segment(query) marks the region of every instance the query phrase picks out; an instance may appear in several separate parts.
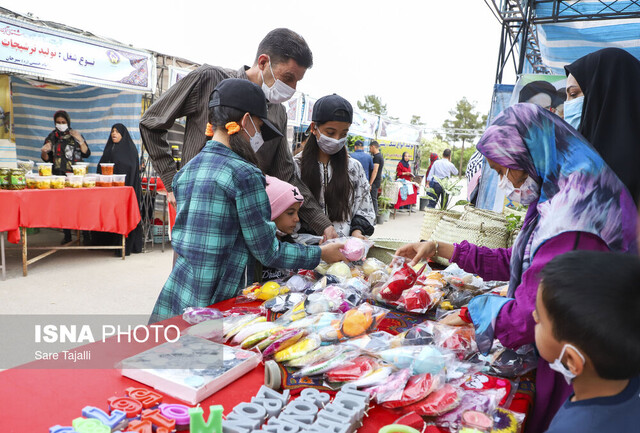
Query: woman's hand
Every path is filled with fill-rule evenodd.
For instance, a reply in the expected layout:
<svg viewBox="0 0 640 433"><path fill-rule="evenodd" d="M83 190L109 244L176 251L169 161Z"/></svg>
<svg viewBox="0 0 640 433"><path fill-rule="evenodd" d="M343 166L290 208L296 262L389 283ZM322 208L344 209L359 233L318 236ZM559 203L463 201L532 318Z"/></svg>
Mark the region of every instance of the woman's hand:
<svg viewBox="0 0 640 433"><path fill-rule="evenodd" d="M321 258L327 263L334 263L340 261L347 261L346 259L340 250L344 245L344 243L332 242L334 243L325 244L320 246L321 250Z"/></svg>
<svg viewBox="0 0 640 433"><path fill-rule="evenodd" d="M78 131L74 129L70 129L69 131L71 136L76 139L79 143L81 143L85 140L83 140L81 135Z"/></svg>
<svg viewBox="0 0 640 433"><path fill-rule="evenodd" d="M324 230L323 235L322 243L326 242L326 241L331 239L338 238L338 235L333 225L330 225Z"/></svg>
<svg viewBox="0 0 640 433"><path fill-rule="evenodd" d="M413 266L420 262L420 260L430 258L434 256L435 252L435 243L431 241L427 242L419 242L407 244L403 246L396 250L395 255L404 257L412 260L409 266Z"/></svg>
<svg viewBox="0 0 640 433"><path fill-rule="evenodd" d="M52 148L51 143L48 141L42 146L41 151L43 153L47 153L51 152Z"/></svg>

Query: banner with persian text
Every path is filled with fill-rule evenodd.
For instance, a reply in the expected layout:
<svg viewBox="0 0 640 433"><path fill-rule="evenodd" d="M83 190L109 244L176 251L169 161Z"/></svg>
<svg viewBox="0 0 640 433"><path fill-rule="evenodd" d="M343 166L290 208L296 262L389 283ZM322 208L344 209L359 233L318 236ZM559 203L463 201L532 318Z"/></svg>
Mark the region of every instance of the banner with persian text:
<svg viewBox="0 0 640 433"><path fill-rule="evenodd" d="M54 79L67 82L113 88L145 93L154 91L155 83L153 76L155 68L152 53L81 36L71 33L37 26L26 22L0 17L0 70Z"/></svg>

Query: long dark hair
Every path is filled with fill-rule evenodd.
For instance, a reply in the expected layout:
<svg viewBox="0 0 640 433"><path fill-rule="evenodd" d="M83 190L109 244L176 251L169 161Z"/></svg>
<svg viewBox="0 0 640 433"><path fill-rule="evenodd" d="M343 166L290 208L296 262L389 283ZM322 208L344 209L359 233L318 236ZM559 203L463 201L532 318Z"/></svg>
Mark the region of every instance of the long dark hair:
<svg viewBox="0 0 640 433"><path fill-rule="evenodd" d="M348 155L345 147L335 154L330 156L329 162L332 168L332 177L325 190L324 197L324 203L331 221L339 222L346 221L350 215L350 205L353 200L354 192L349 178L348 167ZM301 176L302 180L309 188L316 199L319 200L322 186L322 175L318 163L318 155L319 149L315 135L312 132L302 152L301 165Z"/></svg>
<svg viewBox="0 0 640 433"><path fill-rule="evenodd" d="M214 130L218 128L224 128L228 122L235 122L240 123L245 112L234 108L223 106L217 106L209 108L208 119ZM258 160L255 153L247 140L245 140L240 131L237 133L229 136L229 142L231 150L247 161L259 168Z"/></svg>

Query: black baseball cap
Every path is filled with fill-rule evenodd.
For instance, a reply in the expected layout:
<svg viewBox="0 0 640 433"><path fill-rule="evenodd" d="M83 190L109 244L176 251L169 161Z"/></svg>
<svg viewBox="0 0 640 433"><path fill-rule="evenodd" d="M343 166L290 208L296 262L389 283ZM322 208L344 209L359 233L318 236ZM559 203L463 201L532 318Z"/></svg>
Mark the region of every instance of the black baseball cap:
<svg viewBox="0 0 640 433"><path fill-rule="evenodd" d="M263 122L261 129L261 133L265 141L284 136L267 118L267 102L264 94L260 87L248 80L235 78L228 78L220 82L215 88L211 94L208 106L210 107L222 106L234 108L260 118Z"/></svg>
<svg viewBox="0 0 640 433"><path fill-rule="evenodd" d="M351 104L344 98L336 94L332 94L321 98L316 101L313 107L312 117L312 121L320 123L331 121L336 121L352 123L353 117L353 109Z"/></svg>

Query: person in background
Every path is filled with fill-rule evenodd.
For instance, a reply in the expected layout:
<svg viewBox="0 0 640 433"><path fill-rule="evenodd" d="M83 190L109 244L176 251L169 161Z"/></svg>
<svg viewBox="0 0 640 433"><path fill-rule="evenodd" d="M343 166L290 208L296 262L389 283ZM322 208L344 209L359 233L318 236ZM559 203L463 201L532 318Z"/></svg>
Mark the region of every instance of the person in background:
<svg viewBox="0 0 640 433"><path fill-rule="evenodd" d="M369 181L371 192L370 194L374 208L375 215L378 215L378 195L381 184L383 171L384 171L384 158L380 150L380 145L375 139L370 142L369 148L373 161L373 167Z"/></svg>
<svg viewBox="0 0 640 433"><path fill-rule="evenodd" d="M203 150L178 172L173 183L178 202L176 220L172 233L172 245L177 254L176 263L156 302L150 321L154 322L181 314L186 307L203 307L237 296L243 288L255 281L256 260L266 266L285 269L314 269L322 259L329 263L345 259L339 249L343 244L338 242L317 246L306 246L279 242L276 236L276 226L271 220L271 208L265 188L265 177L257 165L257 159L253 148L282 133L267 118L267 106L264 93L256 84L244 79L225 79L217 86L211 94L209 121L215 133Z"/></svg>
<svg viewBox="0 0 640 433"><path fill-rule="evenodd" d="M313 63L312 52L303 37L287 28L278 28L268 33L260 43L252 67L244 66L237 70L208 65L204 65L194 70L175 84L156 101L143 115L140 122L140 134L154 165L168 191L168 201L175 206L175 198L171 184L177 170L166 135L167 131L179 117L187 116L181 163L183 167L199 153L207 141L206 135L209 97L216 85L226 78L246 79L261 87L269 103L268 117L283 134L287 129L287 112L282 104L293 96L298 83ZM268 174L295 185L306 198L300 212L301 217L315 234L330 238L337 237L333 226L309 191L295 175L295 166L288 141L285 136L278 136L264 146L254 148L260 168Z"/></svg>
<svg viewBox="0 0 640 433"><path fill-rule="evenodd" d="M465 174L468 183L467 186L467 199L471 204L475 206L477 200L479 188L479 184L482 173L482 169L484 158L480 152L476 151L471 157L468 162Z"/></svg>
<svg viewBox="0 0 640 433"><path fill-rule="evenodd" d="M123 124L118 123L113 125L107 142L97 168L97 173L101 173L101 163L114 163L113 173L126 175L125 180L125 185L134 188L139 207L142 199L142 193L139 158L136 146L127 129ZM127 235L125 246L125 254L129 255L132 253L141 253L143 245L142 227L140 222L136 228ZM121 241L120 235L112 233L98 232L92 234L92 242L97 245L119 245ZM119 257L121 255L120 251L116 251L115 255Z"/></svg>
<svg viewBox="0 0 640 433"><path fill-rule="evenodd" d="M573 393L564 403L551 422L547 433L579 432L583 433L626 432L637 430L640 422L640 334L636 331L640 330L640 292L637 286L640 279L640 261L637 256L610 252L572 251L552 259L540 273L541 279L534 312L536 346L541 357L573 387Z"/></svg>
<svg viewBox="0 0 640 433"><path fill-rule="evenodd" d="M413 176L410 165L409 160L410 162L410 156L408 152L403 152L401 160L398 163L396 169L396 178L397 180L401 179L405 179L406 181L411 182L413 178Z"/></svg>
<svg viewBox="0 0 640 433"><path fill-rule="evenodd" d="M304 147L306 144L310 135L310 127L308 127L306 131L302 134L300 142L298 142L293 150L293 155L295 156L303 151Z"/></svg>
<svg viewBox="0 0 640 433"><path fill-rule="evenodd" d="M321 98L315 103L312 115L311 134L303 152L296 157L301 179L321 205L334 226L337 233L342 237L348 236L363 237L373 235L375 216L371 199L369 182L360 163L347 155L346 140L353 116L353 109L350 103L339 95L333 94Z"/></svg>
<svg viewBox="0 0 640 433"><path fill-rule="evenodd" d="M566 93L567 97L564 106L564 119L581 133L595 148L626 186L637 204L640 204L640 171L637 166L640 159L640 61L628 52L618 48L606 48L587 55L564 67L567 75Z"/></svg>
<svg viewBox="0 0 640 433"><path fill-rule="evenodd" d="M525 85L521 90L518 99L519 103L525 102L534 104L555 113L555 109L557 100L557 90L551 83L541 80L533 81Z"/></svg>
<svg viewBox="0 0 640 433"><path fill-rule="evenodd" d="M432 153L434 152L430 153L430 163L426 173L425 174L425 179L427 178L432 168L434 163L438 160L438 156L437 153Z"/></svg>
<svg viewBox="0 0 640 433"><path fill-rule="evenodd" d="M487 129L477 145L477 149L487 158L489 166L498 172L500 179L499 185L507 197L529 206L523 225L513 247L508 249L479 247L464 241L455 245L433 241L410 244L398 249L395 254L412 259L412 266L422 259L438 256L448 259L467 272L476 273L485 280L509 281L507 297L482 295L470 301L468 308L445 318L447 324L460 324L471 321L476 329L476 342L481 353L489 353L495 337L506 347L514 349L534 342L535 323L533 319L540 272L551 259L572 250L612 251L637 255L636 230L637 210L626 188L583 137L556 115L534 104L517 104L504 110ZM546 429L551 419L570 393L571 389L560 375L551 370L549 363L541 359L537 366L534 409L527 421L526 432L540 432Z"/></svg>
<svg viewBox="0 0 640 433"><path fill-rule="evenodd" d="M441 180L449 177L453 175L458 175L458 171L451 161L451 150L446 148L443 152L443 158L439 159L435 161L430 171L426 181L426 187L434 189L435 197L430 199L427 206L434 209L439 199L444 200L444 191L437 179Z"/></svg>
<svg viewBox="0 0 640 433"><path fill-rule="evenodd" d="M364 144L361 140L357 140L354 144L354 152L351 153L350 156L360 162L365 172L367 179L371 179L371 174L373 170L373 160L372 156L364 152Z"/></svg>
<svg viewBox="0 0 640 433"><path fill-rule="evenodd" d="M80 132L71 128L71 124L70 117L67 112L63 110L59 110L54 113L53 117L55 128L46 138L44 144L41 149L41 157L43 161L52 163L52 175L64 175L67 173L73 173L72 165L90 156L91 152L85 139ZM65 244L71 242L71 229L63 229L64 237L61 244Z"/></svg>
<svg viewBox="0 0 640 433"><path fill-rule="evenodd" d="M266 192L269 198L271 209L271 220L276 224L276 235L279 241L292 243L296 242L293 237L299 222L298 212L304 199L296 187L271 176L266 176ZM262 267L262 270L258 269L259 278L258 282L262 282L284 278L292 272L290 271L267 267ZM258 268L261 267L258 261Z"/></svg>

